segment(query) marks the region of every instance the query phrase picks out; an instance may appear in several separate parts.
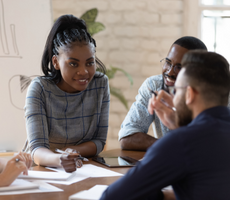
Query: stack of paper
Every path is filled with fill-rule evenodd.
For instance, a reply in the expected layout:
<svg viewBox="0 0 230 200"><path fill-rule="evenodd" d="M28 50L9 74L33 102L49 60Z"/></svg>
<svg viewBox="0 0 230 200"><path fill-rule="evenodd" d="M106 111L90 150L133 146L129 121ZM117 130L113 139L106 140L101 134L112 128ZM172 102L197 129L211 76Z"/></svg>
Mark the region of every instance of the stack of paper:
<svg viewBox="0 0 230 200"><path fill-rule="evenodd" d="M70 200L96 200L100 199L100 198L103 193L107 188L109 186L105 185L95 185L95 186L88 190L86 190L82 191L70 196L69 199Z"/></svg>

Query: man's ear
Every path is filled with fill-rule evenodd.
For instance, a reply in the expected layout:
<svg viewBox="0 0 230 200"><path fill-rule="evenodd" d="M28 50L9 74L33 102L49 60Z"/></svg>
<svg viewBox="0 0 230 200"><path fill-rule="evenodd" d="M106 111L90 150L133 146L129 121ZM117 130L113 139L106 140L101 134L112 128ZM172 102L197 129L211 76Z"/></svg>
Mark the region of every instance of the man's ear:
<svg viewBox="0 0 230 200"><path fill-rule="evenodd" d="M193 103L194 99L195 99L195 95L196 91L190 86L188 86L186 91L185 98L186 105L191 105L189 104Z"/></svg>
<svg viewBox="0 0 230 200"><path fill-rule="evenodd" d="M53 55L52 59L52 63L54 67L56 70L60 70L58 59L56 55Z"/></svg>

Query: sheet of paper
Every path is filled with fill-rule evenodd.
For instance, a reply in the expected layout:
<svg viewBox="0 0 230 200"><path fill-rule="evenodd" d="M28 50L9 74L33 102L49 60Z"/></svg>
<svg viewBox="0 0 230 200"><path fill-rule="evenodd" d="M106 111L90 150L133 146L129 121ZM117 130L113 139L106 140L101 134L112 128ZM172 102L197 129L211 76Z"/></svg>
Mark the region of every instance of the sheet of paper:
<svg viewBox="0 0 230 200"><path fill-rule="evenodd" d="M68 180L64 181L47 180L43 180L43 181L51 183L60 184L66 185L70 185L72 184L83 180L88 178L90 177L86 176L88 177L80 175L75 175L75 174L73 171L74 175L69 178Z"/></svg>
<svg viewBox="0 0 230 200"><path fill-rule="evenodd" d="M82 174L89 174L90 177L108 177L119 176L123 176L123 174L116 172L115 172L111 170L100 167L90 164L85 164L87 165L83 165L83 167L78 169L78 172Z"/></svg>
<svg viewBox="0 0 230 200"><path fill-rule="evenodd" d="M100 167L90 164L86 164L79 168L78 168L76 172L73 172L79 175L81 175L89 177L106 177L119 176L123 176L123 174L110 170ZM50 168L46 167L49 169L59 172L64 172L64 169L62 168Z"/></svg>
<svg viewBox="0 0 230 200"><path fill-rule="evenodd" d="M38 189L39 187L39 185L33 183L25 180L20 179L16 179L12 184L6 187L0 187L0 192L12 191L13 189L13 191L18 190L23 190L34 189Z"/></svg>
<svg viewBox="0 0 230 200"><path fill-rule="evenodd" d="M88 190L86 190L82 191L70 196L69 199L70 200L96 200L100 199L100 198L103 193L107 188L109 186L105 185L95 185L95 186Z"/></svg>
<svg viewBox="0 0 230 200"><path fill-rule="evenodd" d="M37 193L54 192L59 192L63 191L63 190L57 187L56 187L44 182L44 181L37 180L35 181L30 181L33 183L40 186L39 187L38 189L21 190L14 191L0 192L0 196L3 195L13 195L20 194L33 193Z"/></svg>
<svg viewBox="0 0 230 200"><path fill-rule="evenodd" d="M66 173L64 172L60 173L44 171L38 171L28 170L28 175L25 175L21 174L17 177L23 179L38 179L42 180L46 179L53 180L60 180L64 181L70 178L73 174L71 173Z"/></svg>
<svg viewBox="0 0 230 200"><path fill-rule="evenodd" d="M56 181L46 180L46 182L52 183L69 185L73 183L78 182L85 179L92 177L106 177L119 176L123 176L123 174L112 171L107 169L90 164L86 164L82 167L77 169L78 170L72 173L73 175L71 178L66 181ZM62 168L51 168L47 167L47 169L53 170L59 172L64 172L64 169Z"/></svg>

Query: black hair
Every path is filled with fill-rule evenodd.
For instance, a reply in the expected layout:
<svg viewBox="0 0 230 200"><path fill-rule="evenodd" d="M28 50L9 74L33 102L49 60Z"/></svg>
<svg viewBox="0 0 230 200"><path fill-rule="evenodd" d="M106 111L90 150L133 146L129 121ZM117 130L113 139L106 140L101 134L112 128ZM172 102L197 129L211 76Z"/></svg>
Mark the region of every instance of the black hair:
<svg viewBox="0 0 230 200"><path fill-rule="evenodd" d="M63 46L68 48L72 46L70 45L75 42L86 43L84 44L92 43L96 48L96 43L95 41L88 32L84 20L78 18L72 15L63 15L58 18L54 24L48 36L45 47L42 57L42 70L45 76L46 77L50 78L52 80L56 83L60 82L62 78L60 71L55 69L52 63L52 59L53 55L58 55L59 53L59 48ZM94 77L98 78L103 77L106 71L106 68L102 62L96 57L96 61L97 67L101 73L96 73Z"/></svg>
<svg viewBox="0 0 230 200"><path fill-rule="evenodd" d="M184 56L182 60L182 65L185 69L185 75L189 85L200 92L206 102L213 102L217 104L226 106L228 102L229 93L230 89L230 79L229 64L227 60L222 56L214 52L209 52L201 50L193 50L187 52Z"/></svg>
<svg viewBox="0 0 230 200"><path fill-rule="evenodd" d="M173 44L176 44L189 50L201 49L202 50L207 50L207 48L205 44L199 39L195 37L189 36L186 36L182 37L176 40Z"/></svg>

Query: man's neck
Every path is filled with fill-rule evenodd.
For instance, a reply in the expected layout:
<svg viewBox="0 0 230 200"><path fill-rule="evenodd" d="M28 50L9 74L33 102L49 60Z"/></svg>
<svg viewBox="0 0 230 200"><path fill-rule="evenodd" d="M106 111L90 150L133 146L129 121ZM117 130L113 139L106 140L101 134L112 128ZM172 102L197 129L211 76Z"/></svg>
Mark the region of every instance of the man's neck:
<svg viewBox="0 0 230 200"><path fill-rule="evenodd" d="M193 115L193 119L195 119L199 114L208 109L211 108L218 106L221 106L216 104L217 103L204 102L200 103L202 102L198 103L197 105L194 105L192 111Z"/></svg>

